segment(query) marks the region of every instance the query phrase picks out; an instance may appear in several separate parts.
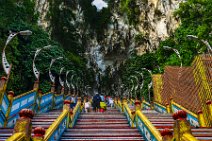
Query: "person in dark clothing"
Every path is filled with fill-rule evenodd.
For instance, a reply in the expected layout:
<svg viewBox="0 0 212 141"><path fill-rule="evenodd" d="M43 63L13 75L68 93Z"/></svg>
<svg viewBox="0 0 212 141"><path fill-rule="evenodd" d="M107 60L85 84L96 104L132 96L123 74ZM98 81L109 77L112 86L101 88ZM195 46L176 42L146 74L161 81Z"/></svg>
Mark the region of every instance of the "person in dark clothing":
<svg viewBox="0 0 212 141"><path fill-rule="evenodd" d="M95 112L99 112L100 106L101 98L99 94L96 94L93 98L93 107Z"/></svg>

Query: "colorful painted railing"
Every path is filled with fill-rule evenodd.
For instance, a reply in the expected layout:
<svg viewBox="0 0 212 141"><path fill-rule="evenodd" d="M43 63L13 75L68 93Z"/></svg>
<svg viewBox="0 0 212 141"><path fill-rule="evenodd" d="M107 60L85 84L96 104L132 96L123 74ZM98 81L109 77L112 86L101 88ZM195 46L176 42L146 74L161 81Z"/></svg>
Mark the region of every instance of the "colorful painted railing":
<svg viewBox="0 0 212 141"><path fill-rule="evenodd" d="M25 108L29 109L33 109L35 105L36 93L36 91L34 90L27 92L13 98L12 103L8 109L7 112L8 112L7 114L9 115L7 121L7 127L13 127L16 122L16 121L19 117L19 114L18 114L20 110Z"/></svg>
<svg viewBox="0 0 212 141"><path fill-rule="evenodd" d="M45 135L44 138L45 141L54 141L59 139L65 130L68 126L69 118L69 110L68 108L64 108L63 112L61 114L53 123L47 130Z"/></svg>
<svg viewBox="0 0 212 141"><path fill-rule="evenodd" d="M39 93L38 94L36 90L33 90L26 93L24 93L13 98L13 95L11 98L9 95L4 94L0 106L0 127L12 127L15 125L16 121L19 117L19 114L18 114L20 110L25 108L30 109L32 109L35 113L39 113L46 112L54 108L55 109L57 109L62 108L63 104L64 98L69 99L70 99L70 95L67 95L65 96L61 94L62 95L51 94L53 93L49 92L43 95Z"/></svg>
<svg viewBox="0 0 212 141"><path fill-rule="evenodd" d="M191 125L195 127L199 127L200 126L199 123L198 119L198 115L195 114L185 108L178 104L172 101L171 104L171 108L173 113L178 112L176 111L182 110L186 112L187 114L187 119L190 123Z"/></svg>
<svg viewBox="0 0 212 141"><path fill-rule="evenodd" d="M78 118L81 111L81 103L82 102L78 101L73 111L71 112L70 113L70 119L69 126L70 128L74 126L76 124L77 118Z"/></svg>
<svg viewBox="0 0 212 141"><path fill-rule="evenodd" d="M55 94L54 99L54 108L56 109L60 109L63 105L64 97L61 93L60 95Z"/></svg>
<svg viewBox="0 0 212 141"><path fill-rule="evenodd" d="M9 100L5 94L4 94L2 99L2 103L0 105L0 127L3 127L4 125L5 120L6 122L6 116L9 105Z"/></svg>
<svg viewBox="0 0 212 141"><path fill-rule="evenodd" d="M124 112L128 120L130 125L132 126L130 127L137 127L142 135L145 139L146 140L158 141L162 141L162 137L158 130L157 130L147 118L141 111L140 106L141 108L140 103L138 106L137 103L139 102L135 102L135 110L137 111L131 111L128 105L124 101L123 106L124 104Z"/></svg>
<svg viewBox="0 0 212 141"><path fill-rule="evenodd" d="M45 135L44 136L44 141L52 141L59 140L61 136L65 130L66 129L69 127L73 127L75 124L78 117L80 113L80 107L81 103L79 100L73 111L72 113L72 109L70 112L70 105L68 104L69 105L64 105L63 111L60 115L47 130Z"/></svg>
<svg viewBox="0 0 212 141"><path fill-rule="evenodd" d="M127 103L124 103L123 106L123 111L127 119L129 124L131 127L135 127L136 126L135 121L135 111L131 111Z"/></svg>
<svg viewBox="0 0 212 141"><path fill-rule="evenodd" d="M145 110L150 110L151 108L151 107L150 103L149 103L144 100L142 102L142 109Z"/></svg>
<svg viewBox="0 0 212 141"><path fill-rule="evenodd" d="M162 113L167 113L167 111L166 107L156 102L154 102L154 108L157 112Z"/></svg>
<svg viewBox="0 0 212 141"><path fill-rule="evenodd" d="M41 113L49 111L51 109L52 109L53 98L53 94L51 92L47 92L49 93L43 94L40 98L39 104L39 108L38 112Z"/></svg>
<svg viewBox="0 0 212 141"><path fill-rule="evenodd" d="M137 110L136 113L135 119L137 124L137 128L138 128L142 135L145 139L146 140L151 141L149 140L154 141L162 141L162 137L160 133L152 124L143 113L139 110Z"/></svg>

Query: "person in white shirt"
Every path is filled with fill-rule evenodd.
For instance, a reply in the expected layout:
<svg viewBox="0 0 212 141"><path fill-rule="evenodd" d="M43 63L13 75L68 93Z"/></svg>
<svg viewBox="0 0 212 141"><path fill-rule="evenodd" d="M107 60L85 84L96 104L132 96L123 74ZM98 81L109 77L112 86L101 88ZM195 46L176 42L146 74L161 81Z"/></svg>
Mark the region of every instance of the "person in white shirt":
<svg viewBox="0 0 212 141"><path fill-rule="evenodd" d="M87 113L89 112L90 108L90 103L88 99L87 98L84 106L86 114Z"/></svg>
<svg viewBox="0 0 212 141"><path fill-rule="evenodd" d="M110 96L109 100L109 104L111 107L112 108L114 104L114 102L112 98Z"/></svg>

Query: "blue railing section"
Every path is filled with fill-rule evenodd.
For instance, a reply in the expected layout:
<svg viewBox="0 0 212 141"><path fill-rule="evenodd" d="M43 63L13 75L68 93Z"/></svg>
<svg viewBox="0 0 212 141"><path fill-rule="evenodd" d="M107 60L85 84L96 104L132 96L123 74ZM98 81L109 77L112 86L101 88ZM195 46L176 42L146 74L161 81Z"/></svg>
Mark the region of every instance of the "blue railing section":
<svg viewBox="0 0 212 141"><path fill-rule="evenodd" d="M75 125L80 113L80 107L81 106L77 107L77 110L75 115L72 121L71 122L71 127L73 127Z"/></svg>
<svg viewBox="0 0 212 141"><path fill-rule="evenodd" d="M59 140L67 127L68 122L68 118L69 118L67 114L62 120L62 123L61 121L59 125L56 129L55 131L54 129L54 131L48 140L49 141L55 141Z"/></svg>
<svg viewBox="0 0 212 141"><path fill-rule="evenodd" d="M136 115L137 125L137 127L140 132L145 139L147 141L157 141L156 137L155 137L146 125L138 115Z"/></svg>
<svg viewBox="0 0 212 141"><path fill-rule="evenodd" d="M154 103L154 108L157 112L162 113L167 113L166 107L158 104L156 103Z"/></svg>
<svg viewBox="0 0 212 141"><path fill-rule="evenodd" d="M36 95L36 91L31 91L25 95L20 97L14 98L9 116L7 127L13 127L16 122L16 121L19 117L19 114L18 114L20 110L25 108L29 109L33 109Z"/></svg>
<svg viewBox="0 0 212 141"><path fill-rule="evenodd" d="M150 110L151 108L150 104L145 101L143 103L142 101L143 110Z"/></svg>
<svg viewBox="0 0 212 141"><path fill-rule="evenodd" d="M5 94L4 95L2 100L2 104L0 105L1 107L1 109L4 115L6 115L8 108L9 104L9 100Z"/></svg>
<svg viewBox="0 0 212 141"><path fill-rule="evenodd" d="M129 113L127 111L126 107L124 107L124 113L128 121L128 123L132 128L133 123L135 127L136 126L136 122L135 121L131 121L133 120L131 119Z"/></svg>
<svg viewBox="0 0 212 141"><path fill-rule="evenodd" d="M63 105L63 95L59 95L54 97L55 101L55 107L53 108L58 109L60 109Z"/></svg>
<svg viewBox="0 0 212 141"><path fill-rule="evenodd" d="M2 101L2 104L0 106L0 127L3 127L4 126L4 122L6 119L6 117L5 116L9 105L9 101L6 95L4 94Z"/></svg>
<svg viewBox="0 0 212 141"><path fill-rule="evenodd" d="M198 118L188 112L187 113L187 120L189 121L192 126L196 127L200 127L199 123ZM171 106L173 113L178 111L179 110L184 110L186 109L181 109L183 108L176 106L178 105L171 104Z"/></svg>
<svg viewBox="0 0 212 141"><path fill-rule="evenodd" d="M49 111L52 107L52 104L53 94L50 92L46 94L41 97L40 102L40 109L39 113L45 112Z"/></svg>

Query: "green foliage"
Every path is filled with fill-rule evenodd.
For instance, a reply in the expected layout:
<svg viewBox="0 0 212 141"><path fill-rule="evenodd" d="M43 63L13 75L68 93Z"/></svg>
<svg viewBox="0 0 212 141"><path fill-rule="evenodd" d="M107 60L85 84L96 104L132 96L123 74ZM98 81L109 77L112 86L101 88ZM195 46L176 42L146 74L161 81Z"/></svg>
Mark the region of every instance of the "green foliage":
<svg viewBox="0 0 212 141"><path fill-rule="evenodd" d="M52 45L52 48L46 50L42 50L38 56L35 63L37 68L40 72L40 87L44 93L50 90L50 81L48 73L49 66L52 59L61 56L65 59L55 62L51 70L54 76L58 77L59 71L61 67L65 67L65 71L69 70L74 69L78 71L83 71L86 77L84 77L86 83L87 76L90 72L86 71L85 66L85 59L76 54L82 51L82 47L78 41L78 36L75 31L75 28L71 25L67 28L70 30L68 33L63 31L59 32L62 27L69 21L64 22L64 17L61 17L62 20L58 20L59 23L55 24L54 22L53 31L53 38L57 40L57 41L52 40L49 36L47 32L37 25L38 16L34 10L35 5L34 1L20 1L6 0L2 0L0 3L0 46L2 50L9 34L9 31L17 32L23 30L31 30L33 34L27 37L19 35L12 40L7 47L6 51L6 55L9 62L12 63L12 69L7 89L14 91L16 95L31 90L35 79L32 69L32 63L36 49L41 48L47 45ZM5 75L1 63L1 75ZM53 15L52 14L53 18L57 18L58 15ZM53 11L54 14L58 14L57 11ZM56 31L57 29L55 26L58 26L58 32ZM62 16L67 16L68 13ZM64 40L61 40L63 35ZM72 45L70 50L69 45ZM63 71L63 76L65 73ZM55 84L58 85L58 82ZM58 34L58 36L54 35Z"/></svg>

